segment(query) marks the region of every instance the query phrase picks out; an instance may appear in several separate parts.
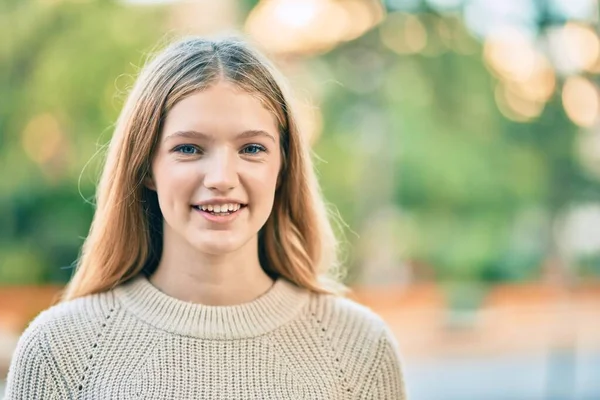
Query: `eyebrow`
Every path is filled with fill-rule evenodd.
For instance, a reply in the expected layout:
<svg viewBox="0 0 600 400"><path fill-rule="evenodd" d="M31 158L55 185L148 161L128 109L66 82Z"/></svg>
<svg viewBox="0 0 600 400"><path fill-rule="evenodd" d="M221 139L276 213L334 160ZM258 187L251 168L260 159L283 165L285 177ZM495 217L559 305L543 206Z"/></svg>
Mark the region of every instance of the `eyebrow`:
<svg viewBox="0 0 600 400"><path fill-rule="evenodd" d="M174 138L185 138L211 140L215 139L211 135L201 132L193 130L187 130L183 131L178 131L168 135L164 140L165 141ZM275 137L271 134L263 130L246 130L236 135L235 139L249 138L256 137L266 137L276 143Z"/></svg>

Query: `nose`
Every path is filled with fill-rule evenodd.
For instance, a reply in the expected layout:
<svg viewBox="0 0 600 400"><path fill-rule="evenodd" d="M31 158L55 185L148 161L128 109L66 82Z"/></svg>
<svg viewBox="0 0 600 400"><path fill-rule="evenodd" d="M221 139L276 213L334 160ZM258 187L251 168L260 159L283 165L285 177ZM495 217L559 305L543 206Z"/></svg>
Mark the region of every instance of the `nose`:
<svg viewBox="0 0 600 400"><path fill-rule="evenodd" d="M209 189L221 192L226 192L234 188L239 184L239 180L236 167L236 159L230 152L224 149L224 150L215 152L206 159L206 172L204 178L204 186Z"/></svg>

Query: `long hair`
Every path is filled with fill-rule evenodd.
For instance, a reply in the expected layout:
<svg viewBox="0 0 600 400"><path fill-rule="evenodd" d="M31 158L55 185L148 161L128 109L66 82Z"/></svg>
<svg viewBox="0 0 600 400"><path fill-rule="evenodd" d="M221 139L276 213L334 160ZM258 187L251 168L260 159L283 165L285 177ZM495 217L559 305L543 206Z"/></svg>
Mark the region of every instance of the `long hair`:
<svg viewBox="0 0 600 400"><path fill-rule="evenodd" d="M163 220L156 193L142 184L150 172L151 161L160 136L163 120L175 104L191 94L201 91L220 80L226 80L258 98L277 119L281 144L282 164L272 212L259 233L258 248L261 266L271 277L283 277L301 287L317 293L343 294L347 289L339 282L339 268L337 256L337 243L312 164L309 146L298 127L287 90L279 73L264 56L241 39L233 37L213 40L193 37L181 40L167 47L143 68L119 116L96 191L96 209L89 233L83 245L76 269L62 296L62 301L109 290L141 273L151 275L156 269L161 257Z"/></svg>

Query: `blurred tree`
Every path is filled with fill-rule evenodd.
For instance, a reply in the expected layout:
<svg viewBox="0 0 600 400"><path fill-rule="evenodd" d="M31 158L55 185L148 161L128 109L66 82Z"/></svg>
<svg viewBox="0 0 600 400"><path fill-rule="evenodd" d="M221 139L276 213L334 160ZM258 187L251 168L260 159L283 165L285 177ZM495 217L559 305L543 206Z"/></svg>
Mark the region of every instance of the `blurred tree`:
<svg viewBox="0 0 600 400"><path fill-rule="evenodd" d="M540 116L530 123L511 122L499 112L494 93L496 80L482 62L482 48L457 16L439 14L422 1L412 1L411 35L400 35L410 51L385 41L385 30L398 21L394 13L378 28L323 55L298 61L310 69L321 93L323 132L316 145L316 153L327 162L317 163L325 193L355 233L372 232L383 218L400 250L387 252L393 257L400 253L414 265L429 266L439 278L485 281L525 280L537 276L543 259L554 251L551 224L567 204L599 198L599 182L581 169L573 148L578 129L565 117L558 94L551 99ZM0 169L0 284L67 280L90 223L93 207L81 198L91 199L101 157L93 156L108 140L123 99L139 67L161 36L168 16L168 6L142 6L107 0L82 2L5 0L0 5L0 33L5 40L0 41ZM358 244L372 241L349 234L348 262L357 273L371 255ZM582 261L588 273L598 273L596 256ZM244 0L239 6L247 13L258 1ZM540 18L540 27L548 23L548 18Z"/></svg>
<svg viewBox="0 0 600 400"><path fill-rule="evenodd" d="M599 182L585 173L577 162L574 145L578 130L565 115L558 95L553 97L540 117L529 123L512 122L500 114L494 98L495 79L483 65L481 47L467 56L440 46L434 51L427 48L443 42L438 26L441 20L459 35L464 35L465 29L455 17L428 13L419 16L427 32L427 45L417 54L400 55L381 45L375 31L328 54L325 58L342 82L343 87L332 91L325 102L326 133L317 147L321 154L332 155L337 148L336 158L321 166L324 181L330 197L353 228L361 232L366 218L379 208L397 204L403 216L399 222L403 233L396 242L405 249L405 256L417 264L432 265L440 279L459 279L491 281L524 280L536 277L545 258L553 255L556 247L552 225L565 207L573 202L598 198ZM357 266L364 262L364 256L354 260ZM371 88L365 87L374 79L379 79Z"/></svg>
<svg viewBox="0 0 600 400"><path fill-rule="evenodd" d="M72 272L68 267L75 259L90 222L93 208L84 202L78 190L78 180L84 167L99 147L109 139L110 127L118 114L122 96L132 81L126 74L134 74L145 57L139 49L150 49L159 38L164 17L164 7L132 7L116 1L67 2L11 1L2 2L0 16L0 34L4 39L0 47L0 93L0 168L3 176L0 185L0 283L26 283L46 281L66 281ZM81 182L81 189L86 197L91 198L96 174L88 168ZM90 165L97 166L97 157Z"/></svg>

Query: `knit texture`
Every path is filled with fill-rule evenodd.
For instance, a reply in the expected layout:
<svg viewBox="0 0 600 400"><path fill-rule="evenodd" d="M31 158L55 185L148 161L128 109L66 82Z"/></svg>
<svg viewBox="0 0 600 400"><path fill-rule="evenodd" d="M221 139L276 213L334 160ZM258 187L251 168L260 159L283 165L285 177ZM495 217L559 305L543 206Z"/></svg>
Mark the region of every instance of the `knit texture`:
<svg viewBox="0 0 600 400"><path fill-rule="evenodd" d="M405 399L405 392L397 344L383 320L369 309L343 297L310 293L281 278L264 294L251 302L233 306L208 306L185 302L166 295L153 286L145 276L141 275L111 291L58 304L37 316L20 338L9 369L5 399L266 399Z"/></svg>

